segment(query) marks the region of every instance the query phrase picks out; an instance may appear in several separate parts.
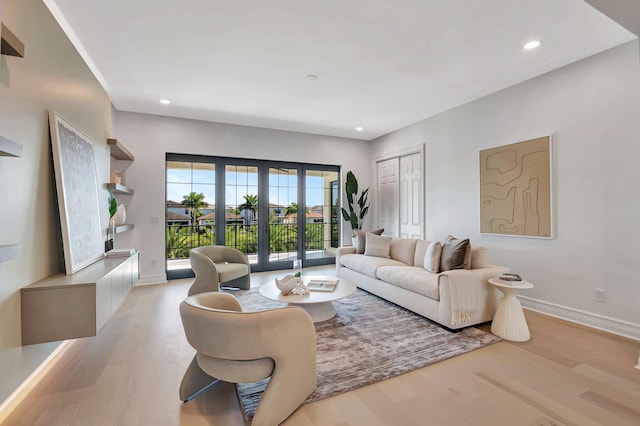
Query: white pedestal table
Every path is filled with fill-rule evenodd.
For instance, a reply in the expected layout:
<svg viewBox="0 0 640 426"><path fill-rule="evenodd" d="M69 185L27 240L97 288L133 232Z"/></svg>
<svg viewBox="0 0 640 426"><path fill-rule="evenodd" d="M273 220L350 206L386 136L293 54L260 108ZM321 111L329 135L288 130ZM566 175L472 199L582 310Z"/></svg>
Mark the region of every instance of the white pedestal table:
<svg viewBox="0 0 640 426"><path fill-rule="evenodd" d="M507 340L519 342L524 342L530 340L530 333L522 308L520 301L516 297L518 291L533 288L533 284L525 281L516 282L512 284L497 278L491 278L488 282L504 294L498 305L494 318L492 322L491 331L495 335Z"/></svg>

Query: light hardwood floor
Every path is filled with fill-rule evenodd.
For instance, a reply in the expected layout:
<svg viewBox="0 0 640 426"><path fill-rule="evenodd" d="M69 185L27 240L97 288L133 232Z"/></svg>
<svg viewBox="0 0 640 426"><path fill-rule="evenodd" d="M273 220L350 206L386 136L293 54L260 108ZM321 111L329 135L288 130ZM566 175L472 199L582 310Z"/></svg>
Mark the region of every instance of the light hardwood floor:
<svg viewBox="0 0 640 426"><path fill-rule="evenodd" d="M526 343L503 342L376 384L301 407L286 421L286 425L574 425L640 425L640 370L635 369L640 343L627 340L531 312L526 312L532 335L531 341ZM179 280L168 284L134 288L119 310L96 337L76 340L62 356L55 366L4 423L12 425L246 425L232 386L224 383L215 386L184 405L178 398L178 388L182 375L194 352L185 340L178 312L178 304L186 295L191 280ZM281 273L252 274L252 286L257 286ZM320 268L319 271L333 272L333 268Z"/></svg>

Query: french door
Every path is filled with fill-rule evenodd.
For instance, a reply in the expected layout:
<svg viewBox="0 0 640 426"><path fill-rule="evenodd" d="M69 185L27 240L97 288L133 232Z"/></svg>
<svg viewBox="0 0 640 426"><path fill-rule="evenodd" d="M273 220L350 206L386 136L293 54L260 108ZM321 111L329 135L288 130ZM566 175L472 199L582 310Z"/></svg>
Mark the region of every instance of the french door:
<svg viewBox="0 0 640 426"><path fill-rule="evenodd" d="M247 255L253 271L284 269L291 268L293 259L301 258L305 267L335 262L335 250L339 245L340 226L339 205L339 167L323 165L176 154L167 154L166 230L167 238L167 276L172 279L192 275L188 257L189 249L203 245L225 245L239 249Z"/></svg>
<svg viewBox="0 0 640 426"><path fill-rule="evenodd" d="M423 170L422 151L401 156L378 161L377 166L377 228L384 228L384 235L405 238L423 238L424 229L423 196Z"/></svg>

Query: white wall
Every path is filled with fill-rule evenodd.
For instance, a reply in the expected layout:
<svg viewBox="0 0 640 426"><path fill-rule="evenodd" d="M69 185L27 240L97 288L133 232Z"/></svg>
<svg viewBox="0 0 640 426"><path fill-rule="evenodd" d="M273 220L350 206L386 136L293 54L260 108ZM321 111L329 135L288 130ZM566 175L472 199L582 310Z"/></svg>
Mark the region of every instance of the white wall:
<svg viewBox="0 0 640 426"><path fill-rule="evenodd" d="M110 133L111 109L109 98L40 0L2 0L2 20L25 45L25 58L0 56L0 134L24 145L22 158L0 157L0 244L15 243L22 245L22 256L0 264L0 403L10 395L59 344L49 343L22 347L21 342L20 288L59 271L58 261L62 258L62 248L54 182L47 111L52 108L94 140L99 182L106 182L108 178L109 157L106 140ZM103 220L106 226L108 215L106 201L107 191L100 191Z"/></svg>
<svg viewBox="0 0 640 426"><path fill-rule="evenodd" d="M158 282L165 279L164 217L165 201L165 152L274 160L341 165L343 178L352 169L363 185L369 186L369 143L365 141L208 122L124 112L116 112L114 135L134 154L135 160L126 172L127 185L136 191L128 200L127 211L127 222L136 224L134 230L117 236L116 247L135 247L141 249L141 283ZM343 238L350 242L350 230L348 224L343 224Z"/></svg>
<svg viewBox="0 0 640 426"><path fill-rule="evenodd" d="M426 143L426 235L428 239L441 239L450 233L456 236L469 236L474 244L489 246L491 263L508 266L535 284L535 288L527 291L525 304L539 310L640 339L640 195L640 88L639 50L638 40L589 58L399 130L373 141L372 159L421 143ZM550 240L479 235L479 150L550 134L554 137L557 238ZM594 287L606 290L606 303L594 302Z"/></svg>

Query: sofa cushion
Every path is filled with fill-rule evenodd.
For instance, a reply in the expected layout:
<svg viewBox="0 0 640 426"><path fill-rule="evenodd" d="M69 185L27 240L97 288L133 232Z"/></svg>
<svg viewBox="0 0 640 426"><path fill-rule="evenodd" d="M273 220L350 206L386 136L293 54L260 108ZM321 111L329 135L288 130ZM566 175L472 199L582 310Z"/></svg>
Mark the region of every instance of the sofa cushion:
<svg viewBox="0 0 640 426"><path fill-rule="evenodd" d="M488 248L479 246L477 247L472 247L471 252L471 269L477 269L486 267L488 264L487 260L488 254Z"/></svg>
<svg viewBox="0 0 640 426"><path fill-rule="evenodd" d="M416 246L414 260L414 266L419 266L423 264L426 251L431 241L425 240L418 240Z"/></svg>
<svg viewBox="0 0 640 426"><path fill-rule="evenodd" d="M380 236L370 232L366 232L366 245L364 255L367 256L372 256L384 258L390 258L390 244L393 237Z"/></svg>
<svg viewBox="0 0 640 426"><path fill-rule="evenodd" d="M440 263L442 251L442 244L438 241L434 241L428 246L424 257L423 264L424 269L432 273L438 273L440 268Z"/></svg>
<svg viewBox="0 0 640 426"><path fill-rule="evenodd" d="M373 278L377 278L376 273L377 269L382 266L398 266L407 267L407 265L396 260L377 257L367 256L360 254L347 254L340 256L339 260L342 265L352 270L369 276Z"/></svg>
<svg viewBox="0 0 640 426"><path fill-rule="evenodd" d="M470 269L470 245L468 239L459 240L449 235L444 241L440 266L440 271L444 271L458 269ZM465 260L469 259L467 268L465 268ZM467 251L469 252L467 256Z"/></svg>
<svg viewBox="0 0 640 426"><path fill-rule="evenodd" d="M355 232L357 239L356 253L359 254L364 254L366 246L366 231L361 231L363 230L356 229ZM372 234L380 235L384 232L384 228L381 228L370 232L374 233Z"/></svg>
<svg viewBox="0 0 640 426"><path fill-rule="evenodd" d="M390 244L390 258L396 260L400 261L410 266L414 266L414 258L416 245L418 241L417 239L393 238ZM421 262L417 265L420 266Z"/></svg>
<svg viewBox="0 0 640 426"><path fill-rule="evenodd" d="M423 267L391 266L380 266L377 271L377 277L383 281L427 297L435 300L439 300L439 290L438 285L439 275L426 271Z"/></svg>

